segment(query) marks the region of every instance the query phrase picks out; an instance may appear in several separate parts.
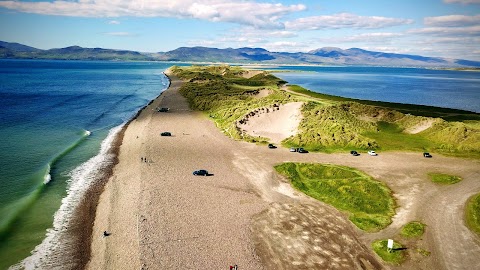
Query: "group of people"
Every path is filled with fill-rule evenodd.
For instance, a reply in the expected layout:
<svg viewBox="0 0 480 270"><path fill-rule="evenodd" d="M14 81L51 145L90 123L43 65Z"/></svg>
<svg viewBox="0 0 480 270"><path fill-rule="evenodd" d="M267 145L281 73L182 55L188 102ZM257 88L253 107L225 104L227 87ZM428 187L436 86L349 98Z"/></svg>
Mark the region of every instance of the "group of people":
<svg viewBox="0 0 480 270"><path fill-rule="evenodd" d="M145 157L141 157L141 161L146 163L147 162L147 158Z"/></svg>

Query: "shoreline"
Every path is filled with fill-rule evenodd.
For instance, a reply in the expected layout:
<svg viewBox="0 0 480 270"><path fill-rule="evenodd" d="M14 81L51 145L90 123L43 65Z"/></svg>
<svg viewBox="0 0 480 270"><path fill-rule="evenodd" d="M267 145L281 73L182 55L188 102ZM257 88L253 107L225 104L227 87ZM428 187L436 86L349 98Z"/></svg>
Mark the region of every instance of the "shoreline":
<svg viewBox="0 0 480 270"><path fill-rule="evenodd" d="M165 91L167 91L171 84L170 78L163 71L163 74L168 78L168 85L159 95L150 101L136 112L135 115L122 126L120 131L116 134L108 153L114 155L110 163L102 173L103 175L96 181L94 185L85 192L84 198L89 198L89 200L83 200L79 206L77 212L74 216L73 222L83 229L71 233L79 239L78 242L76 254L79 254L79 269L85 269L90 261L91 255L91 247L93 235L94 223L99 201L102 194L105 190L105 186L110 180L114 174L114 169L119 161L119 155L126 131L130 124L137 119L144 110L156 100L160 98Z"/></svg>
<svg viewBox="0 0 480 270"><path fill-rule="evenodd" d="M95 163L98 167L86 171L84 177L88 177L89 174L93 174L93 178L86 189L78 191L74 183L67 191L67 196L63 198L61 206L55 213L53 226L48 231L41 243L32 250L30 255L8 269L24 269L59 267L63 269L85 269L91 257L91 245L93 234L94 223L99 201L107 183L114 174L114 169L119 161L120 148L123 143L125 133L129 125L136 120L139 116L149 105L162 96L163 92L167 90L171 82L169 77L163 72L168 80L168 85L161 91L159 95L137 110L129 120L109 130L109 134L103 141L98 153L90 159L74 168L71 172L76 172L93 159L99 157L107 158L99 163ZM69 212L68 205L74 202L73 211ZM103 143L108 143L102 156ZM74 196L70 201L63 202L67 197ZM63 219L62 216L70 214L70 218ZM74 197L76 192L83 193L78 197ZM62 224L54 224L60 222ZM61 241L61 245L57 244Z"/></svg>

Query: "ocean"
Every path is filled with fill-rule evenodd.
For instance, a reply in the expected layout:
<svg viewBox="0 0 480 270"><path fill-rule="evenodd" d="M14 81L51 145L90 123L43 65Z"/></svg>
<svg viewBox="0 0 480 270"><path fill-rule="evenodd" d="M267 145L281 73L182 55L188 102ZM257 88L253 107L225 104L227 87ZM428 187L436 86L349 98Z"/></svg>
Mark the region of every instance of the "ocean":
<svg viewBox="0 0 480 270"><path fill-rule="evenodd" d="M475 112L480 112L480 72L447 70L440 70L417 68L396 68L374 67L317 67L295 66L285 66L268 70L291 71L274 73L275 75L292 84L299 85L312 91L333 95L352 98L371 100L434 106L448 108L460 109Z"/></svg>
<svg viewBox="0 0 480 270"><path fill-rule="evenodd" d="M168 80L162 72L172 64L145 62L93 62L71 61L0 60L0 244L0 269L5 269L31 255L32 250L44 240L47 234L50 239L42 244L32 257L44 256L42 252L55 244L56 236L71 216L71 210L78 202L82 193L91 183L93 174L108 162L107 153L114 136L123 124L134 116L138 110L160 94L168 85Z"/></svg>

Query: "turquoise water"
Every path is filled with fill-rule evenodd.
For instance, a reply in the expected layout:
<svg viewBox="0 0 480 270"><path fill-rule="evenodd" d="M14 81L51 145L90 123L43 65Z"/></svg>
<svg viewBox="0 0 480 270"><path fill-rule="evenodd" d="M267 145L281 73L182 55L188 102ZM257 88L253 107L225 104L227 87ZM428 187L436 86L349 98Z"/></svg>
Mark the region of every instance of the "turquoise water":
<svg viewBox="0 0 480 270"><path fill-rule="evenodd" d="M304 67L290 66L278 68L280 70L290 70L294 72L285 72L275 73L275 75L287 81L291 84L295 84L316 92L346 97L361 99L433 106L466 110L480 113L480 72L444 70L436 70L416 68L356 67Z"/></svg>
<svg viewBox="0 0 480 270"><path fill-rule="evenodd" d="M161 73L172 64L147 63L56 61L0 60L0 239L0 269L5 269L30 255L31 251L45 239L46 230L54 224L54 216L67 194L67 190L75 189L75 193L79 193L86 180L89 171L93 170L106 160L99 152L103 141L107 150L106 137L113 138L112 130L128 120L142 107L162 92L168 86L168 79ZM74 200L71 196L64 200L63 212L68 213L70 207L74 207ZM61 223L68 215L58 213L55 222Z"/></svg>

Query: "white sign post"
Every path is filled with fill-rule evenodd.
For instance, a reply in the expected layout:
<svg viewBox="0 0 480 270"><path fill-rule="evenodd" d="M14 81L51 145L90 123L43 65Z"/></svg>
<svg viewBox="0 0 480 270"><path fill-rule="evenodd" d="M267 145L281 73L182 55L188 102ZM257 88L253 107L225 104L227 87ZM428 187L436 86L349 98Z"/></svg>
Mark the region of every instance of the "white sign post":
<svg viewBox="0 0 480 270"><path fill-rule="evenodd" d="M394 242L392 239L388 239L387 246L387 251L390 253L392 251Z"/></svg>

